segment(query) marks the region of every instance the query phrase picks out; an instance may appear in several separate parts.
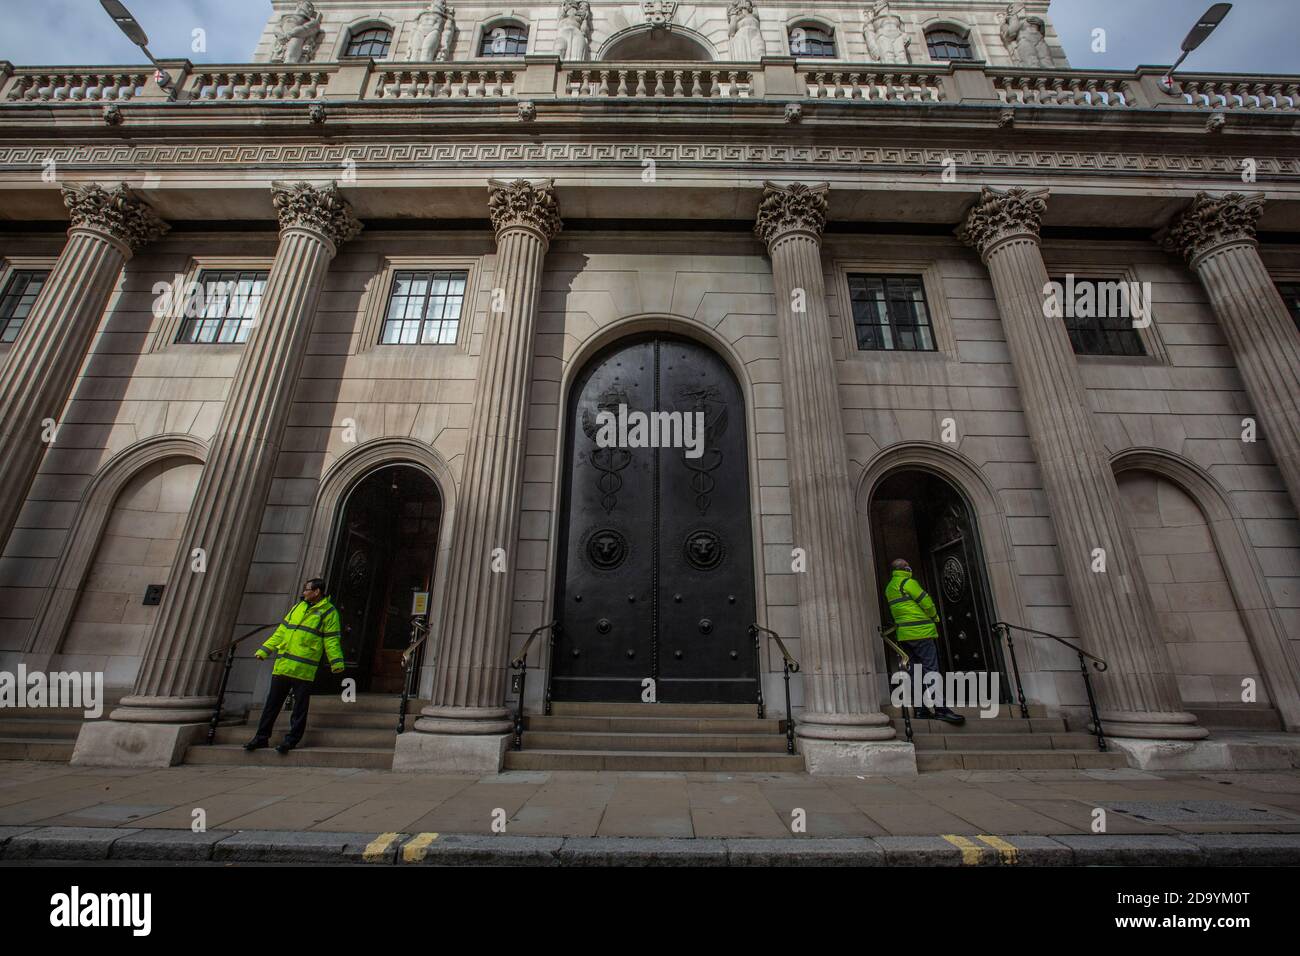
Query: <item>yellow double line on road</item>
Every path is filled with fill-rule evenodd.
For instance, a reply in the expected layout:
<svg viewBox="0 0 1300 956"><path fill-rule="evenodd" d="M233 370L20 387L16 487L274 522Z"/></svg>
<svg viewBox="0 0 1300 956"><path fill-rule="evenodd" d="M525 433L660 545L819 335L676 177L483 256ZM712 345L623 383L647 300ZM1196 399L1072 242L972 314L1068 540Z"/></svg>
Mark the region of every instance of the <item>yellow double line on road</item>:
<svg viewBox="0 0 1300 956"><path fill-rule="evenodd" d="M435 832L424 832L417 835L402 846L402 861L408 863L417 863L423 861L429 846L438 839L439 834ZM369 863L382 862L387 851L400 836L398 832L387 832L380 835L368 844L363 853L363 861Z"/></svg>
<svg viewBox="0 0 1300 956"><path fill-rule="evenodd" d="M962 865L979 865L981 858L983 847L964 836L956 835L942 835L943 839L955 846L962 852ZM1008 842L996 836L988 835L977 835L976 839L998 851L1003 865L1016 865L1018 861L1018 849Z"/></svg>

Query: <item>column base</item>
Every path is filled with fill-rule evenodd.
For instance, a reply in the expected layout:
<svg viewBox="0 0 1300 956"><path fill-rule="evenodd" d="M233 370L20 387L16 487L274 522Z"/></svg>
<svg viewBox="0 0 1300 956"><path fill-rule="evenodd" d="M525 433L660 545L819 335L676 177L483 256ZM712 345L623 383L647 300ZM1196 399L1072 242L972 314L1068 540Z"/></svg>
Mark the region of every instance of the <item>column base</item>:
<svg viewBox="0 0 1300 956"><path fill-rule="evenodd" d="M513 716L504 708L469 707L429 705L422 709L414 725L415 730L428 734L475 735L513 733Z"/></svg>
<svg viewBox="0 0 1300 956"><path fill-rule="evenodd" d="M796 734L800 739L838 741L891 741L897 736L891 718L882 713L837 713L805 712L797 715Z"/></svg>
<svg viewBox="0 0 1300 956"><path fill-rule="evenodd" d="M83 723L69 764L75 766L134 767L168 767L181 763L188 747L202 739L206 731L206 723L168 724L164 723L124 721L110 719Z"/></svg>
<svg viewBox="0 0 1300 956"><path fill-rule="evenodd" d="M1115 738L1156 741L1189 741L1202 740L1209 737L1209 731L1197 724L1197 716L1187 712L1103 712L1099 714L1106 739Z"/></svg>
<svg viewBox="0 0 1300 956"><path fill-rule="evenodd" d="M417 730L404 733L397 737L392 769L399 772L427 771L431 772L493 774L500 773L512 738L512 734L478 734L432 733Z"/></svg>
<svg viewBox="0 0 1300 956"><path fill-rule="evenodd" d="M800 739L799 748L804 757L808 774L845 776L864 774L914 775L918 773L914 744L900 741L878 742L868 741Z"/></svg>
<svg viewBox="0 0 1300 956"><path fill-rule="evenodd" d="M149 723L178 724L209 721L217 705L217 698L212 696L178 697L128 696L121 699L118 706L108 716L115 721Z"/></svg>

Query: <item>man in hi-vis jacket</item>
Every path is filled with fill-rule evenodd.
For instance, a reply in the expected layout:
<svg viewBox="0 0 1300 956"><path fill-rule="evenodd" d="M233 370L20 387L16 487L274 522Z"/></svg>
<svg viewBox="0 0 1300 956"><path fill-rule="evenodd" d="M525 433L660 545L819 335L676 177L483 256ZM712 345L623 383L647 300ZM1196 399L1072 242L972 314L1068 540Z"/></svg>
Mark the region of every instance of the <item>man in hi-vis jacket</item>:
<svg viewBox="0 0 1300 956"><path fill-rule="evenodd" d="M274 749L284 755L300 743L305 730L312 685L323 654L328 656L331 671L337 674L345 670L340 641L341 626L339 613L325 594L326 582L318 577L305 582L302 594L303 600L294 606L274 633L254 654L260 660L272 654L277 654L270 689L255 736L243 748L250 751L268 746L277 716L291 690L295 695L289 730L282 743Z"/></svg>
<svg viewBox="0 0 1300 956"><path fill-rule="evenodd" d="M939 616L932 599L914 578L908 561L900 558L891 562L892 576L885 589L885 598L896 627L896 639L920 664L923 677L928 671L939 675L939 704L933 713L919 701L913 701L916 717L922 719L936 719L956 724L964 724L965 718L943 705L943 674L940 668L937 644Z"/></svg>

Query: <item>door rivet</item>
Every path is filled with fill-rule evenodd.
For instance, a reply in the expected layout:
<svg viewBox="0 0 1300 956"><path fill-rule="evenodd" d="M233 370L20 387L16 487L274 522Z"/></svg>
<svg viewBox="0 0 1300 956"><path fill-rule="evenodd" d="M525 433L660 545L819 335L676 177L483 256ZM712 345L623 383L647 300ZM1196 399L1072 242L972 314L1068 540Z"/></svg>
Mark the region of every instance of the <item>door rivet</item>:
<svg viewBox="0 0 1300 956"><path fill-rule="evenodd" d="M582 597L579 593L579 595L575 595L575 602L580 602L582 601Z"/></svg>
<svg viewBox="0 0 1300 956"><path fill-rule="evenodd" d="M674 594L674 601L677 603L681 603L682 599L682 594Z"/></svg>
<svg viewBox="0 0 1300 956"><path fill-rule="evenodd" d="M733 649L730 653L730 658L735 661L738 657L738 653Z"/></svg>
<svg viewBox="0 0 1300 956"><path fill-rule="evenodd" d="M699 631L704 634L712 633L711 632L713 628L713 624L711 620L707 618L702 618L699 623Z"/></svg>
<svg viewBox="0 0 1300 956"><path fill-rule="evenodd" d="M736 598L733 594L728 596L728 601L730 604L734 604L736 602Z"/></svg>
<svg viewBox="0 0 1300 956"><path fill-rule="evenodd" d="M636 598L634 594L627 595L627 599L629 603L635 603Z"/></svg>
<svg viewBox="0 0 1300 956"><path fill-rule="evenodd" d="M683 655L681 650L675 650L674 655L675 659L682 659Z"/></svg>
<svg viewBox="0 0 1300 956"><path fill-rule="evenodd" d="M576 648L571 651L572 656L576 658L580 656L580 650Z"/></svg>
<svg viewBox="0 0 1300 956"><path fill-rule="evenodd" d="M635 650L630 648L626 652L626 656L630 659L635 657Z"/></svg>
<svg viewBox="0 0 1300 956"><path fill-rule="evenodd" d="M612 625L608 619L602 618L597 623L596 627L598 632L602 634L608 633L611 629Z"/></svg>

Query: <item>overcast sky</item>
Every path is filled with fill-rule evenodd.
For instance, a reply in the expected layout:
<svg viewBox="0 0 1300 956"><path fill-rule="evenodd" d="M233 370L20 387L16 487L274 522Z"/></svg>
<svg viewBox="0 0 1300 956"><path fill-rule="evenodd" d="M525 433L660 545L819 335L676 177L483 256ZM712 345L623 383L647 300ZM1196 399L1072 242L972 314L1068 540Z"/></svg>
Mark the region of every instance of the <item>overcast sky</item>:
<svg viewBox="0 0 1300 956"><path fill-rule="evenodd" d="M1141 64L1166 65L1176 58L1183 37L1210 0L1053 0L1049 13L1074 68L1128 69ZM0 0L0 57L21 65L103 65L141 62L140 53L117 31L96 0ZM223 63L247 62L270 12L270 0L127 0L127 4L150 36L153 55ZM1208 42L1190 57L1186 68L1198 71L1300 74L1295 40L1300 0L1236 0L1232 12ZM1105 29L1105 53L1092 52L1094 29ZM206 51L193 51L193 30L206 30Z"/></svg>

